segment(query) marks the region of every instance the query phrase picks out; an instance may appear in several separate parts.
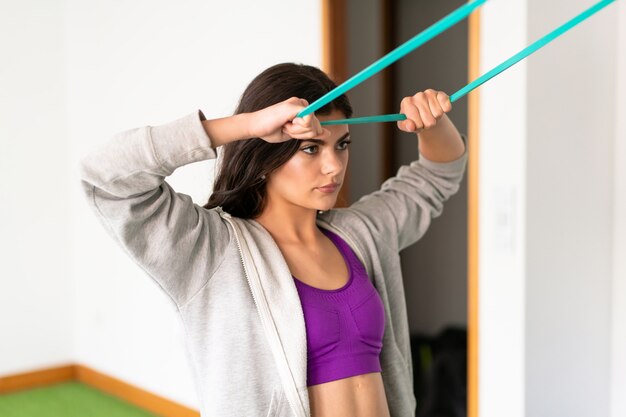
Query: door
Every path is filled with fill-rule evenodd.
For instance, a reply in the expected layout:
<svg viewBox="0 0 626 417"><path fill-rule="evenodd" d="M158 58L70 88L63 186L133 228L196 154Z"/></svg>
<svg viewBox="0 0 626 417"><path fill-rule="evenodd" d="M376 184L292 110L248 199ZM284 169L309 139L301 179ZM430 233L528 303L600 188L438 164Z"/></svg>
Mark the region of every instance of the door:
<svg viewBox="0 0 626 417"><path fill-rule="evenodd" d="M401 253L412 335L432 333L442 330L444 323L452 323L466 328L467 416L477 417L478 413L478 308L478 237L477 233L478 193L478 92L476 90L454 104L450 116L462 133L468 137L469 160L467 173L460 191L447 203L442 216L434 221L429 231L422 240ZM323 68L339 84L463 4L462 0L449 0L434 2L422 0L322 0L323 38ZM398 112L400 98L426 88L435 88L451 94L478 76L478 49L479 9L468 18L348 92L356 117ZM338 208L347 206L363 195L378 189L384 180L395 174L399 166L415 158L417 144L397 129L394 122L364 125L351 125L351 134L359 139L359 146L353 146L345 184L337 203ZM442 253L453 251L454 262L441 263ZM438 295L447 304L440 308L432 301Z"/></svg>

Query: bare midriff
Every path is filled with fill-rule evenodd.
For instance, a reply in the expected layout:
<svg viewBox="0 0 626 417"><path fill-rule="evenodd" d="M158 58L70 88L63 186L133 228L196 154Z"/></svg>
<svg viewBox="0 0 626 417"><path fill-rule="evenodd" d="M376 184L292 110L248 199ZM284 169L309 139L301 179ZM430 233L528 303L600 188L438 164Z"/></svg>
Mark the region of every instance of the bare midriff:
<svg viewBox="0 0 626 417"><path fill-rule="evenodd" d="M311 417L390 417L381 373L377 372L354 376L307 387L311 412Z"/></svg>

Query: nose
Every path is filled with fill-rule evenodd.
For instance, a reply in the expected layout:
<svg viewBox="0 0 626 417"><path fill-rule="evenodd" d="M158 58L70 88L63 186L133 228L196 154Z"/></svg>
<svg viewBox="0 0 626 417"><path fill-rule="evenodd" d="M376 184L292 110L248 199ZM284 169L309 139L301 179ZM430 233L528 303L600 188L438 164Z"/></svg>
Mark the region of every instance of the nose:
<svg viewBox="0 0 626 417"><path fill-rule="evenodd" d="M341 151L336 151L331 149L327 149L322 159L322 171L324 175L335 174L339 174L343 170L344 164Z"/></svg>

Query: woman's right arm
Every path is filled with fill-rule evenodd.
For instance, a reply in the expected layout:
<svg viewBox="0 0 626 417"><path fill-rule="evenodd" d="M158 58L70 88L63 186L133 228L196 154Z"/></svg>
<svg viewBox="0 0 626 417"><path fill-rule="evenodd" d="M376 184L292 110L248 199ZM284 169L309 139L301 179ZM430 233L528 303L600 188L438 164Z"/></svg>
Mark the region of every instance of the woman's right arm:
<svg viewBox="0 0 626 417"><path fill-rule="evenodd" d="M155 126L145 126L124 131L115 135L106 144L83 157L80 162L81 179L84 192L92 208L109 233L169 296L178 309L189 301L210 279L219 266L231 238L229 228L216 210L208 210L193 203L190 196L176 192L165 180L176 168L195 162L216 158L216 147L238 140L259 137L269 142L276 143L295 138L325 137L331 133L322 127L312 114L293 123L294 116L307 105L306 101L294 97L261 110L208 121L200 110L166 124Z"/></svg>
<svg viewBox="0 0 626 417"><path fill-rule="evenodd" d="M229 229L215 210L208 210L194 204L190 196L175 191L165 180L177 168L194 162L216 158L215 146L203 123L206 119L200 110L163 125L139 127L118 133L102 146L83 157L80 162L82 188L91 207L110 235L118 242L137 264L145 270L179 308L205 285L218 267L231 238ZM218 129L213 132L223 140L229 136Z"/></svg>

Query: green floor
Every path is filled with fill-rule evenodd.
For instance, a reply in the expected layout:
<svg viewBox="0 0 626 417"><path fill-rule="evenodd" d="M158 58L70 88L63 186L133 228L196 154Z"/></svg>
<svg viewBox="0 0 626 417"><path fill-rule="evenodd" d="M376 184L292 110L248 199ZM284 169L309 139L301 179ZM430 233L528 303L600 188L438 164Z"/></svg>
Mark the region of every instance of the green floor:
<svg viewBox="0 0 626 417"><path fill-rule="evenodd" d="M0 416L5 417L132 417L155 417L156 415L138 408L133 405L78 382L67 382L44 387L4 394L0 394Z"/></svg>

